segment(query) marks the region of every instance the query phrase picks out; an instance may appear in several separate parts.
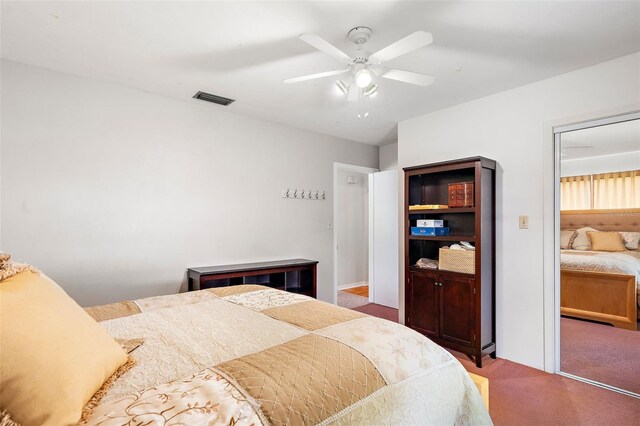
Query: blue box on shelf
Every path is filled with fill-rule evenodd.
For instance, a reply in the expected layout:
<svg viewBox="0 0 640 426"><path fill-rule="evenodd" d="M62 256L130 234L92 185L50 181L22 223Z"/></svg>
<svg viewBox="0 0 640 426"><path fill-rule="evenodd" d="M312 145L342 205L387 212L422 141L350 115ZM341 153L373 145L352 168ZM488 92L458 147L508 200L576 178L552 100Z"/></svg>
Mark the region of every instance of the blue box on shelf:
<svg viewBox="0 0 640 426"><path fill-rule="evenodd" d="M411 235L418 236L449 236L449 227L411 227Z"/></svg>

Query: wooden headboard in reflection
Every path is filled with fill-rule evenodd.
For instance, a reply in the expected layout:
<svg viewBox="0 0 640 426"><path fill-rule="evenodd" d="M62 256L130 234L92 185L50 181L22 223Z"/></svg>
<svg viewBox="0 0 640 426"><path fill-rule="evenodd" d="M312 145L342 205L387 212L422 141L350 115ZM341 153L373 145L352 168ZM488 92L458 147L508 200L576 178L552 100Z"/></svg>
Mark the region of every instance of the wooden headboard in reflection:
<svg viewBox="0 0 640 426"><path fill-rule="evenodd" d="M610 210L565 210L560 212L560 226L561 230L573 230L585 227L591 227L600 231L631 231L640 232L640 209L614 209Z"/></svg>

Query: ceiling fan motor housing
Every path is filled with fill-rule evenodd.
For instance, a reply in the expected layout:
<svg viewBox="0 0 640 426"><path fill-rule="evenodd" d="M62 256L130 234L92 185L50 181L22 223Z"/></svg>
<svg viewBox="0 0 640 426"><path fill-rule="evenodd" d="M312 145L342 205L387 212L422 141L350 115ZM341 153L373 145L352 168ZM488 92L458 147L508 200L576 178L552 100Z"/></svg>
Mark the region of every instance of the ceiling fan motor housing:
<svg viewBox="0 0 640 426"><path fill-rule="evenodd" d="M360 46L368 41L371 36L372 31L369 27L363 26L357 26L349 31L348 38L354 43Z"/></svg>
<svg viewBox="0 0 640 426"><path fill-rule="evenodd" d="M355 66L353 70L354 74L366 66L370 52L366 51L362 49L362 45L368 41L372 34L371 28L364 26L359 26L350 30L348 34L348 38L357 45L357 49L356 56L352 58ZM362 66L358 66L359 63Z"/></svg>

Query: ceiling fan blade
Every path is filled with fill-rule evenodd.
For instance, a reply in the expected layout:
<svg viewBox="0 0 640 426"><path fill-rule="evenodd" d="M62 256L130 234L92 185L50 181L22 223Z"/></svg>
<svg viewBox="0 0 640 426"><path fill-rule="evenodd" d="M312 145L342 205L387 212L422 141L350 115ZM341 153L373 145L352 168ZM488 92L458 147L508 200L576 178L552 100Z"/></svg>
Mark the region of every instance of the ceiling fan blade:
<svg viewBox="0 0 640 426"><path fill-rule="evenodd" d="M350 64L354 61L346 54L319 36L315 34L308 34L304 33L299 35L299 39L305 42L319 50L340 61L346 64Z"/></svg>
<svg viewBox="0 0 640 426"><path fill-rule="evenodd" d="M411 84L422 86L427 86L431 84L435 81L434 77L429 75L396 69L385 69L380 73L380 77L394 80Z"/></svg>
<svg viewBox="0 0 640 426"><path fill-rule="evenodd" d="M283 83L291 84L292 83L296 83L309 80L320 78L337 75L350 71L350 69L346 69L342 70L337 70L319 73L303 76L292 78L287 79L283 80Z"/></svg>
<svg viewBox="0 0 640 426"><path fill-rule="evenodd" d="M359 86L354 82L349 86L349 88L347 98L348 103L349 102L354 102L359 100L360 96L360 92L361 90Z"/></svg>
<svg viewBox="0 0 640 426"><path fill-rule="evenodd" d="M433 38L431 33L424 31L417 31L404 38L399 40L371 55L368 60L372 63L380 63L385 62L432 43Z"/></svg>

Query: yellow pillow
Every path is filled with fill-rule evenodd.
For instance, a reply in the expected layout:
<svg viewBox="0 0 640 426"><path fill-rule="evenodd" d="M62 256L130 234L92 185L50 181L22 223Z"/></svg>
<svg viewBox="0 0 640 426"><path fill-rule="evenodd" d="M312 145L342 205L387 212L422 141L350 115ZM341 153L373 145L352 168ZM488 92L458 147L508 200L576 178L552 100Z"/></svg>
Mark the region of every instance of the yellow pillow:
<svg viewBox="0 0 640 426"><path fill-rule="evenodd" d="M65 425L77 423L81 418L83 407L103 384L121 366L127 362L127 355L114 339L54 282L45 276L26 271L0 282L0 410L6 410L15 422L25 425Z"/></svg>
<svg viewBox="0 0 640 426"><path fill-rule="evenodd" d="M587 232L591 243L592 250L597 251L615 252L622 251L626 250L623 239L619 232Z"/></svg>

